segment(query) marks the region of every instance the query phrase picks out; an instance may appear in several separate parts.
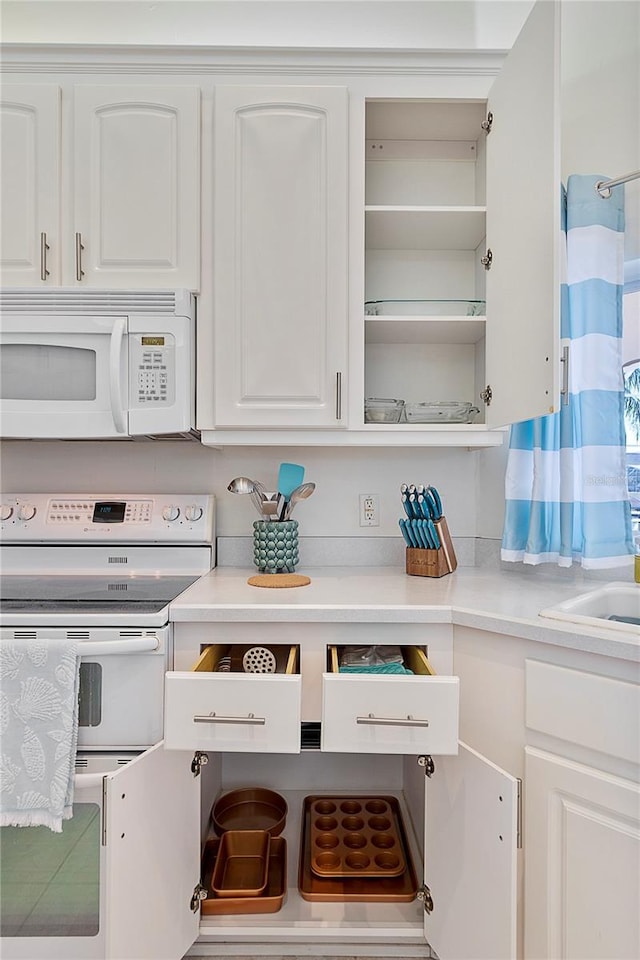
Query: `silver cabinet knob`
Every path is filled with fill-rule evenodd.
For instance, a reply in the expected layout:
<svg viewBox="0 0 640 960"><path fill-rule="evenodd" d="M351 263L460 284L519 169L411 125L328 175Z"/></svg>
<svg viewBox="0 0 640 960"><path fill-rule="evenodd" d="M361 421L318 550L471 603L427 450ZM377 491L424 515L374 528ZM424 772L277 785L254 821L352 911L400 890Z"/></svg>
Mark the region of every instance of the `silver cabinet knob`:
<svg viewBox="0 0 640 960"><path fill-rule="evenodd" d="M6 504L2 504L0 507L0 520L3 521L7 520L11 517L13 513L13 509L10 505Z"/></svg>
<svg viewBox="0 0 640 960"><path fill-rule="evenodd" d="M36 507L32 504L28 503L24 503L19 506L18 511L18 516L20 520L27 521L31 519L35 516L36 512Z"/></svg>
<svg viewBox="0 0 640 960"><path fill-rule="evenodd" d="M203 515L203 508L196 504L186 505L185 511L185 515L187 520L191 522L199 520Z"/></svg>
<svg viewBox="0 0 640 960"><path fill-rule="evenodd" d="M173 522L173 521L177 520L180 514L180 510L177 506L172 504L164 507L162 511L162 516L165 521Z"/></svg>

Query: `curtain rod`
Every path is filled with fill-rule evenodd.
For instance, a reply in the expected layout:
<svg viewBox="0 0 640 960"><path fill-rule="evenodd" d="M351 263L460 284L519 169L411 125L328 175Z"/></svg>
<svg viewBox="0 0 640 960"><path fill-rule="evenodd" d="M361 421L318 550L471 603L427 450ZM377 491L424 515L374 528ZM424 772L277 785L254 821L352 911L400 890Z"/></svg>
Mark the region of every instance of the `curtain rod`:
<svg viewBox="0 0 640 960"><path fill-rule="evenodd" d="M611 195L611 188L620 184L640 178L640 169L614 179L598 181L595 185L595 190L604 198L609 198Z"/></svg>

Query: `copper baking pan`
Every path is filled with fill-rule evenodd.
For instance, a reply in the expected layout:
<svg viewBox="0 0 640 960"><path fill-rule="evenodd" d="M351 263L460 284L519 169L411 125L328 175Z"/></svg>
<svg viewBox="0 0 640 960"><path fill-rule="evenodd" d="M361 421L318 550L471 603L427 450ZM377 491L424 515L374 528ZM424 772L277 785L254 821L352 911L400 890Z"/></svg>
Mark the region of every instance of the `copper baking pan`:
<svg viewBox="0 0 640 960"><path fill-rule="evenodd" d="M268 866L267 884L262 894L254 897L217 897L210 888L221 840L217 838L206 841L202 859L202 883L208 893L207 899L201 902L201 912L202 916L274 913L281 909L286 897L287 887L287 852L286 841L283 837L271 838Z"/></svg>
<svg viewBox="0 0 640 960"><path fill-rule="evenodd" d="M270 835L264 830L229 830L223 834L211 882L212 890L217 896L233 898L260 895L266 887L267 881Z"/></svg>
<svg viewBox="0 0 640 960"><path fill-rule="evenodd" d="M284 797L274 791L264 788L243 788L231 791L220 797L213 806L211 816L216 833L221 835L230 830L265 830L273 837L280 835L284 829L288 808Z"/></svg>
<svg viewBox="0 0 640 960"><path fill-rule="evenodd" d="M310 843L311 871L318 876L338 878L396 876L402 874L406 868L403 846L399 834L397 810L390 805L386 797L331 797L327 796L310 804Z"/></svg>
<svg viewBox="0 0 640 960"><path fill-rule="evenodd" d="M378 800L384 801L393 812L397 823L399 840L401 844L406 867L403 873L395 877L386 875L359 877L322 877L315 875L311 868L311 810L313 805L326 799L335 799L335 797L309 796L304 799L299 865L298 884L301 897L308 901L329 902L412 902L416 897L418 885L398 800L393 796L376 797L357 797L358 802ZM352 798L344 796L343 802Z"/></svg>

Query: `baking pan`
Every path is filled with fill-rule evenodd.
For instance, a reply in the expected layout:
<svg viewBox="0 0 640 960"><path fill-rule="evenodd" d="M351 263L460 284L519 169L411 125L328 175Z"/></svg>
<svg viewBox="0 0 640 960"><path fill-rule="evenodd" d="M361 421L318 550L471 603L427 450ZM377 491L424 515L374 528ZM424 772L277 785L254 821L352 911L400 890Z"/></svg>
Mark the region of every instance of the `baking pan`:
<svg viewBox="0 0 640 960"><path fill-rule="evenodd" d="M220 797L213 806L211 816L216 833L221 835L230 830L266 830L272 837L279 836L284 829L288 808L284 797L274 791L264 788L241 788L229 792Z"/></svg>
<svg viewBox="0 0 640 960"><path fill-rule="evenodd" d="M260 895L266 887L267 882L270 836L266 830L229 830L223 834L211 883L212 890L217 896L234 898Z"/></svg>
<svg viewBox="0 0 640 960"><path fill-rule="evenodd" d="M313 804L326 799L336 799L328 796L309 796L304 799L300 848L298 883L300 894L306 901L329 902L409 902L415 900L418 885L399 805L396 798L387 796L381 797L377 796L357 797L358 801L381 800L388 804L396 817L399 837L406 865L403 873L395 877L384 875L372 877L320 877L314 874L311 868L311 809ZM345 796L342 801L351 799Z"/></svg>
<svg viewBox="0 0 640 960"><path fill-rule="evenodd" d="M211 889L211 882L221 841L218 837L206 841L202 859L202 883L208 893L208 898L201 902L201 912L202 916L274 913L281 909L286 897L287 885L287 852L286 841L283 837L271 838L268 866L267 884L263 893L255 897L244 896L235 898L226 897L222 898L216 896Z"/></svg>
<svg viewBox="0 0 640 960"><path fill-rule="evenodd" d="M400 840L396 812L384 797L326 797L310 804L310 855L312 872L321 877L366 877L397 876L403 873L406 868L403 845Z"/></svg>

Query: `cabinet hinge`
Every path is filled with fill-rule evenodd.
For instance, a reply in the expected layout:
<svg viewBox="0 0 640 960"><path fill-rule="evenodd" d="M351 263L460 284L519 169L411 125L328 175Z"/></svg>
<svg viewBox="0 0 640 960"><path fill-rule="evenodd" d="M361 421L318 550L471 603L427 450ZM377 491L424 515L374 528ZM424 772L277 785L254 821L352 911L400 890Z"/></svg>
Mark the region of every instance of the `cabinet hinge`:
<svg viewBox="0 0 640 960"><path fill-rule="evenodd" d="M490 270L492 265L493 257L492 251L489 247L486 252L485 256L481 257L480 260L486 271Z"/></svg>
<svg viewBox="0 0 640 960"><path fill-rule="evenodd" d="M487 385L484 390L480 394L480 398L488 407L491 403L492 399L492 389L490 385Z"/></svg>
<svg viewBox="0 0 640 960"><path fill-rule="evenodd" d="M208 763L208 755L205 753L197 750L194 754L191 764L191 771L194 777L196 777L200 775L202 767Z"/></svg>
<svg viewBox="0 0 640 960"><path fill-rule="evenodd" d="M434 908L434 905L430 889L425 883L418 890L416 895L418 900L423 902L424 913L431 914Z"/></svg>
<svg viewBox="0 0 640 960"><path fill-rule="evenodd" d="M418 765L424 768L425 776L430 778L435 771L435 764L432 757L429 755L422 755L417 757L417 761Z"/></svg>
<svg viewBox="0 0 640 960"><path fill-rule="evenodd" d="M493 120L493 112L489 111L485 120L481 124L481 128L488 134L491 132Z"/></svg>
<svg viewBox="0 0 640 960"><path fill-rule="evenodd" d="M208 895L205 886L204 888L199 881L194 888L190 903L190 908L193 913L197 912L200 906L200 902L206 899Z"/></svg>
<svg viewBox="0 0 640 960"><path fill-rule="evenodd" d="M517 813L516 836L516 843L517 849L522 849L523 799L523 781L519 777L517 780Z"/></svg>

